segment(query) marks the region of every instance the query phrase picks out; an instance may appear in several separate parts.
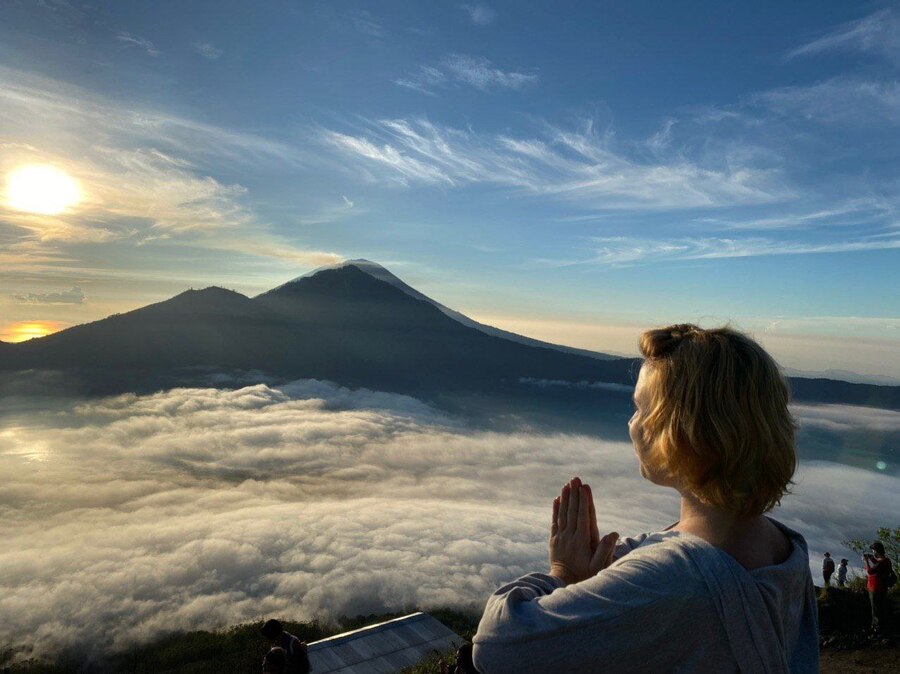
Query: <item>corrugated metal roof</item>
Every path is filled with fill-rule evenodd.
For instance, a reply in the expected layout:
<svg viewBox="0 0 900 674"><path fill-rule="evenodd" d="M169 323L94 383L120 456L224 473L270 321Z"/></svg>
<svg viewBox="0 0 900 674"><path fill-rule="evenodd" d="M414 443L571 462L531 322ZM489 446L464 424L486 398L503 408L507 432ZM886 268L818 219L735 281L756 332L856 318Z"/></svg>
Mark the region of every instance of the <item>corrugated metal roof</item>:
<svg viewBox="0 0 900 674"><path fill-rule="evenodd" d="M459 646L463 640L439 621L427 614L419 612L399 618L341 634L309 644L309 657L314 674L391 674L418 663L436 651L443 652Z"/></svg>

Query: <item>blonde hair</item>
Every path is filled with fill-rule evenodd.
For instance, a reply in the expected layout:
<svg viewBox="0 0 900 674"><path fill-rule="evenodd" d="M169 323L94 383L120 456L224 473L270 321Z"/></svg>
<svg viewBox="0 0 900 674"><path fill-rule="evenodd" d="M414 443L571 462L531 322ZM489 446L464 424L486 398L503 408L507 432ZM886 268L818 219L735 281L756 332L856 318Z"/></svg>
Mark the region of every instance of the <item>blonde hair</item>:
<svg viewBox="0 0 900 674"><path fill-rule="evenodd" d="M789 390L775 362L763 348L749 337L728 327L705 330L689 323L645 331L640 338L640 348L645 360L645 382L649 402L641 414L643 438L649 449L649 460L670 476L681 482L701 501L741 516L759 515L773 508L787 492L797 464L794 442L795 423L788 410Z"/></svg>

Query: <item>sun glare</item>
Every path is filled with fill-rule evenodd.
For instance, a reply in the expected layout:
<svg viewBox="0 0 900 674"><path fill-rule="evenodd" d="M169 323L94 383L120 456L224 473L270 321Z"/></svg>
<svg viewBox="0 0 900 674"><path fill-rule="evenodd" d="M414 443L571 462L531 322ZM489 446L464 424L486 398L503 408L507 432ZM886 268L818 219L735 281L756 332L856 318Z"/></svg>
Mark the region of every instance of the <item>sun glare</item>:
<svg viewBox="0 0 900 674"><path fill-rule="evenodd" d="M23 321L7 325L0 335L0 340L8 342L22 342L34 338L43 337L58 331L64 326L56 321Z"/></svg>
<svg viewBox="0 0 900 674"><path fill-rule="evenodd" d="M77 204L81 198L81 190L77 181L60 169L49 165L35 164L20 167L12 171L7 177L6 200L7 205L16 210L45 215L56 215Z"/></svg>

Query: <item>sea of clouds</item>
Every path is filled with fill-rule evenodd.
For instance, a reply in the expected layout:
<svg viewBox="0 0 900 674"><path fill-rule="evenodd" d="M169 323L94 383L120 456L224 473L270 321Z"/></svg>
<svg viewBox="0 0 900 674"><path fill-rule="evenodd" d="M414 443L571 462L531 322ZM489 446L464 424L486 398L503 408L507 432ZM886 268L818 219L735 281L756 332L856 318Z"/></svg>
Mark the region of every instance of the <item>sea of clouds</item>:
<svg viewBox="0 0 900 674"><path fill-rule="evenodd" d="M631 534L662 528L677 519L678 495L641 480L630 444L587 436L527 430L508 434L476 429L413 398L305 380L278 387L262 384L236 389L178 389L152 395L126 395L78 403L65 410L20 417L0 428L0 644L30 650L30 646L48 643L99 655L176 630L219 627L269 616L304 619L439 606L477 608L499 584L530 571L545 570L550 504L563 482L577 474L593 485L601 528ZM808 537L814 569L823 551L850 556L839 543L851 537L868 538L877 526L887 524L900 482L898 477L827 462L806 462L776 516ZM801 422L847 428L873 422L896 429L900 413L845 406L806 406L794 409Z"/></svg>

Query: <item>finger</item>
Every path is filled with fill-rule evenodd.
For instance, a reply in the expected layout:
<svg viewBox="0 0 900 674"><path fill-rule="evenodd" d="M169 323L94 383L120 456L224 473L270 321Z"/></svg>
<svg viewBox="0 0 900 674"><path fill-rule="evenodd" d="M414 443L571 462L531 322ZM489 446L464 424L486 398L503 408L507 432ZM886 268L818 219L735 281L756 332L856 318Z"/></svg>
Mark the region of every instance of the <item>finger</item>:
<svg viewBox="0 0 900 674"><path fill-rule="evenodd" d="M559 515L558 523L559 525L559 530L562 531L566 529L570 496L570 490L569 483L563 486L560 498Z"/></svg>
<svg viewBox="0 0 900 674"><path fill-rule="evenodd" d="M612 562L616 544L618 537L618 533L614 532L601 538L597 549L591 560L590 569L595 574L609 566Z"/></svg>
<svg viewBox="0 0 900 674"><path fill-rule="evenodd" d="M578 516L578 530L584 535L587 540L590 536L590 523L589 500L590 490L583 484L578 492L580 492Z"/></svg>
<svg viewBox="0 0 900 674"><path fill-rule="evenodd" d="M589 508L590 545L591 553L595 552L599 543L600 537L597 522L596 511L591 489L589 485L585 485Z"/></svg>
<svg viewBox="0 0 900 674"><path fill-rule="evenodd" d="M604 537L605 542L605 546L603 546L604 552L604 569L612 563L615 550L619 535L617 532L612 532Z"/></svg>
<svg viewBox="0 0 900 674"><path fill-rule="evenodd" d="M556 535L559 530L559 522L558 522L560 506L560 497L556 497L553 502L552 511L551 535Z"/></svg>
<svg viewBox="0 0 900 674"><path fill-rule="evenodd" d="M570 484L568 505L566 523L568 528L573 529L577 526L578 511L580 499L580 481L576 482L577 478L574 478Z"/></svg>

